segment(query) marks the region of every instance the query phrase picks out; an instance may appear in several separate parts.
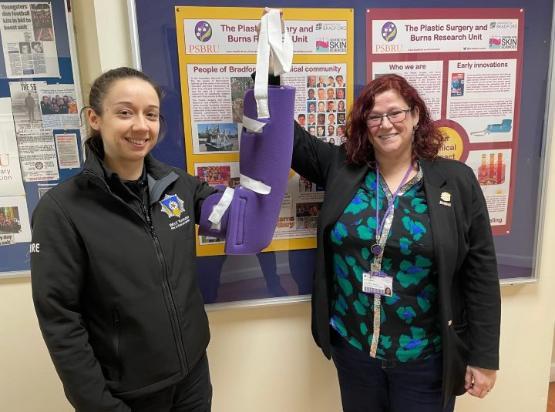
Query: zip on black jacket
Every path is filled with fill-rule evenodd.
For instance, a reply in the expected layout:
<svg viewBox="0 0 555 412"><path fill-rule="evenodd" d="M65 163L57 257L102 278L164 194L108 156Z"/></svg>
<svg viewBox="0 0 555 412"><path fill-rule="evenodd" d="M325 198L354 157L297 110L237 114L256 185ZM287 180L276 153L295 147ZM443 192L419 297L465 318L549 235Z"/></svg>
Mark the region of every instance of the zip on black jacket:
<svg viewBox="0 0 555 412"><path fill-rule="evenodd" d="M84 168L78 175L52 189L43 196L33 214L32 223L33 234L31 260L33 298L41 330L66 394L73 406L80 412L130 411L124 400L154 392L182 380L204 353L209 341L209 330L202 297L197 284L195 265L195 224L199 219L201 202L215 190L183 171L166 165L149 156L145 159L150 205L141 214L113 191L113 183L106 180L101 161L90 152Z"/></svg>

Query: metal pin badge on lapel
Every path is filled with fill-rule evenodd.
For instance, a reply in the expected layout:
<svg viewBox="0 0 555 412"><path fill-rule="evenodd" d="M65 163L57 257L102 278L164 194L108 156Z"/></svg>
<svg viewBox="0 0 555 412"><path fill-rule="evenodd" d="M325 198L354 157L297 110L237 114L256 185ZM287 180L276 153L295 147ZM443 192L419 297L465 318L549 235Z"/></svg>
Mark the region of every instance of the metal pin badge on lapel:
<svg viewBox="0 0 555 412"><path fill-rule="evenodd" d="M440 199L439 204L450 207L452 206L451 201L451 194L448 192L442 192L440 196Z"/></svg>

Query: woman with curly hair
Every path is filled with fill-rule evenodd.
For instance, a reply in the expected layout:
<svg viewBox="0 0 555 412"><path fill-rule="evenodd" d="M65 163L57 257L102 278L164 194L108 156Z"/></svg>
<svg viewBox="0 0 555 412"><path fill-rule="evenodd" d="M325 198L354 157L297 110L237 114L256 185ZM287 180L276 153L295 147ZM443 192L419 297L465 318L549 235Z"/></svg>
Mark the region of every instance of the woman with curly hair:
<svg viewBox="0 0 555 412"><path fill-rule="evenodd" d="M332 358L337 368L344 411L436 412L454 410L455 396L466 393L482 398L494 387L498 365L500 314L500 294L495 253L485 200L473 171L462 162L437 157L444 139L432 121L424 101L405 79L396 75L384 75L370 82L354 103L346 125L346 142L339 146L321 142L296 125L292 166L300 175L325 188L326 194L318 220L317 248L312 307L312 327L314 338L326 356Z"/></svg>

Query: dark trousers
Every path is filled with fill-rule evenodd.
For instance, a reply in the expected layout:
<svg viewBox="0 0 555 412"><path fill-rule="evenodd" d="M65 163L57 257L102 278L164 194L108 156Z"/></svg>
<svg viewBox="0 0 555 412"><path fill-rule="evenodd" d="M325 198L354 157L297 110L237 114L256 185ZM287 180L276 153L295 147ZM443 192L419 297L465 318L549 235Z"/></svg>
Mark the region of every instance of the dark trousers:
<svg viewBox="0 0 555 412"><path fill-rule="evenodd" d="M337 369L341 395L341 399L344 412L450 412L454 410L455 397L453 397L445 408L442 407L442 359L440 354L424 360L405 363L388 363L378 359L372 358L367 354L354 348L334 331L332 331L332 358Z"/></svg>
<svg viewBox="0 0 555 412"><path fill-rule="evenodd" d="M125 402L131 408L133 412L211 412L212 386L210 380L209 367L206 354L204 354L186 377L181 381L169 387L149 395Z"/></svg>

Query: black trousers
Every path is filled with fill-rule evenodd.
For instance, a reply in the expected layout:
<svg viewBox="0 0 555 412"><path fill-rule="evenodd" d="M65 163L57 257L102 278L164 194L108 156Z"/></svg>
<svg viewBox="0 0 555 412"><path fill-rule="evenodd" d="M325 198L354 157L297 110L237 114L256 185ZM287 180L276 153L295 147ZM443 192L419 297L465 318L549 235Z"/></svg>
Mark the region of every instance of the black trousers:
<svg viewBox="0 0 555 412"><path fill-rule="evenodd" d="M125 402L134 412L211 412L212 387L210 379L208 362L206 352L185 378L181 381L171 386L149 395Z"/></svg>
<svg viewBox="0 0 555 412"><path fill-rule="evenodd" d="M442 362L441 353L424 360L405 363L388 364L352 347L348 342L332 330L332 358L337 369L341 395L341 399L344 412L454 412L455 396L451 399L445 408L442 404Z"/></svg>

